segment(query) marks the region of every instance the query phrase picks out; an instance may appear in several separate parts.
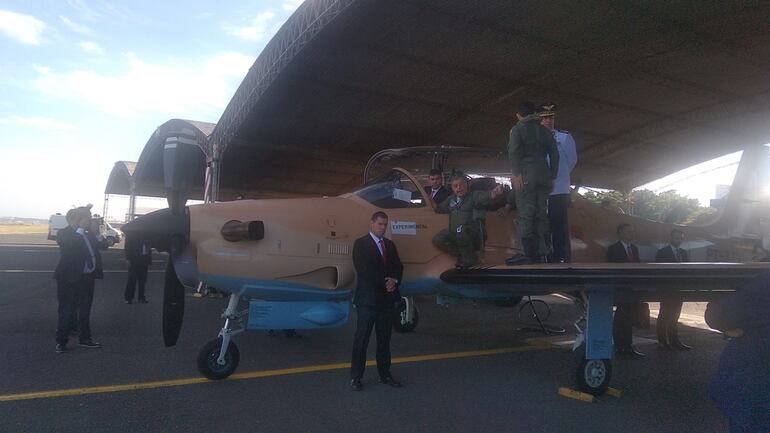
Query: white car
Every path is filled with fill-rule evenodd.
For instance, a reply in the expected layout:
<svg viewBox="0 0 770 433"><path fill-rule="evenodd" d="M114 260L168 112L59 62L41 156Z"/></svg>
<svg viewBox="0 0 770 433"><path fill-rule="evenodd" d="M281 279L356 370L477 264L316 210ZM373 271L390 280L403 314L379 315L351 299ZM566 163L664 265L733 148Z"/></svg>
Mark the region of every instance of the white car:
<svg viewBox="0 0 770 433"><path fill-rule="evenodd" d="M100 230L102 235L106 240L108 247L111 247L120 242L123 238L123 233L118 229L99 217L100 225ZM58 231L59 230L68 226L65 216L59 213L50 216L49 221L48 240L56 240Z"/></svg>

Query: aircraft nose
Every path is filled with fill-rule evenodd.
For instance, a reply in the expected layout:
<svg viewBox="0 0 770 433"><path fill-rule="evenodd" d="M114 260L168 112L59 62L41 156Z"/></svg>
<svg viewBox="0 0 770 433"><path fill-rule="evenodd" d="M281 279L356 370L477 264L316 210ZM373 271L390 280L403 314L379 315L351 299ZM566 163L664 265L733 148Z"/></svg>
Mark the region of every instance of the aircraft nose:
<svg viewBox="0 0 770 433"><path fill-rule="evenodd" d="M169 209L162 209L142 216L124 225L122 230L126 236L131 237L139 238L150 247L154 248L159 251L169 251L171 247L171 240L174 238L182 238L186 240L189 234L190 228L190 221L188 209L185 207L185 211L179 214L175 214Z"/></svg>

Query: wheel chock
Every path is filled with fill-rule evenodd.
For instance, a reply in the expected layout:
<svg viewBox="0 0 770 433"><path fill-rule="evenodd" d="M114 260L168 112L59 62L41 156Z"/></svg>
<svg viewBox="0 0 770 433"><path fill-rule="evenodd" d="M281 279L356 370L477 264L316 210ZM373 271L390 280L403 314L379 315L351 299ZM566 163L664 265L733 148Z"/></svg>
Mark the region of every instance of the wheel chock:
<svg viewBox="0 0 770 433"><path fill-rule="evenodd" d="M586 402L595 402L596 398L593 395L564 387L560 387L558 391L559 395L570 398Z"/></svg>
<svg viewBox="0 0 770 433"><path fill-rule="evenodd" d="M618 389L610 387L608 387L605 393L608 395L618 398L620 398L622 395L622 391Z"/></svg>

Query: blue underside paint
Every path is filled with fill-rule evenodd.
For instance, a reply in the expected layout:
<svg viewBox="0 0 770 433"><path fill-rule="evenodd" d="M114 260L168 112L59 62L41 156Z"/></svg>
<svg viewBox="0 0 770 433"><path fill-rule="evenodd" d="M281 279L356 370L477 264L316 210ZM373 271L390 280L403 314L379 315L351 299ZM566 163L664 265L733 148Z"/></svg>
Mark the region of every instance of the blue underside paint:
<svg viewBox="0 0 770 433"><path fill-rule="evenodd" d="M347 322L349 314L349 302L284 302L253 300L249 304L249 313L247 325L247 329L253 330L262 329L309 329L335 327L341 326Z"/></svg>
<svg viewBox="0 0 770 433"><path fill-rule="evenodd" d="M270 301L334 301L338 302L350 300L352 291L348 289L340 290L329 290L301 284L271 280L264 280L208 274L200 274L200 279L206 284L229 293L240 293L240 295L249 299L258 299Z"/></svg>
<svg viewBox="0 0 770 433"><path fill-rule="evenodd" d="M613 288L597 286L591 288L587 291L588 303L588 310L585 333L586 349L586 359L611 359L613 351L612 332L613 313L612 313L614 293Z"/></svg>
<svg viewBox="0 0 770 433"><path fill-rule="evenodd" d="M306 285L282 281L253 279L200 273L200 280L206 284L225 292L236 293L250 301L247 329L305 329L335 327L340 326L347 322L349 314L349 303L352 293L351 289L337 290L329 290ZM424 278L401 283L400 290L402 296L441 294L455 298L465 298L485 300L506 299L512 295L499 292L482 290L475 286L457 285L447 285L437 278Z"/></svg>
<svg viewBox="0 0 770 433"><path fill-rule="evenodd" d="M206 284L229 293L240 293L240 295L249 299L258 299L272 301L345 301L351 298L352 290L348 289L338 290L329 290L306 285L282 281L270 280L264 280L200 273L200 279ZM485 286L463 285L449 285L437 278L420 278L420 279L405 281L400 285L399 289L402 296L430 295L436 294L464 298L484 300L502 300L510 298L511 294L499 291L482 289Z"/></svg>

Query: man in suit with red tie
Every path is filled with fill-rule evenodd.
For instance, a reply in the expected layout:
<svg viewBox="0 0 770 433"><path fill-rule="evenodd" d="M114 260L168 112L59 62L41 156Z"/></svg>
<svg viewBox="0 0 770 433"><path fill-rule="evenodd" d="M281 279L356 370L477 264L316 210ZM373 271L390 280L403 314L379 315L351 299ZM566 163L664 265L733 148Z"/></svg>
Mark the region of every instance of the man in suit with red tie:
<svg viewBox="0 0 770 433"><path fill-rule="evenodd" d="M617 303L613 324L613 335L615 350L619 355L631 358L643 358L645 355L635 349L632 345L632 330L634 314L642 307L641 303L634 302ZM634 235L633 227L629 224L620 224L617 228L617 232L619 241L609 246L607 252L607 262L626 263L634 263L639 262L639 254L637 246L632 243Z"/></svg>
<svg viewBox="0 0 770 433"><path fill-rule="evenodd" d="M353 302L357 311L357 324L354 340L350 372L351 380L350 385L352 390L359 392L362 388L362 379L365 367L367 348L372 329L374 327L377 341L376 359L379 376L379 382L394 387L400 387L401 383L394 379L390 372L391 359L390 344L393 317L396 303L400 300L398 285L402 277L403 268L395 244L384 236L388 225L388 217L384 212L378 211L371 216L369 233L355 241L352 256L357 276L357 283Z"/></svg>
<svg viewBox="0 0 770 433"><path fill-rule="evenodd" d="M434 203L438 204L443 202L448 197L451 195L451 191L443 185L443 174L441 170L433 169L429 173L429 179L430 185L424 187L425 192L430 196Z"/></svg>
<svg viewBox="0 0 770 433"><path fill-rule="evenodd" d="M677 294L673 293L664 297L661 301L659 314L656 325L659 347L669 350L688 350L693 349L679 340L677 326L683 303ZM684 235L682 231L675 229L670 233L670 244L658 250L656 254L656 262L677 263L689 261L688 252L680 247L684 239Z"/></svg>

